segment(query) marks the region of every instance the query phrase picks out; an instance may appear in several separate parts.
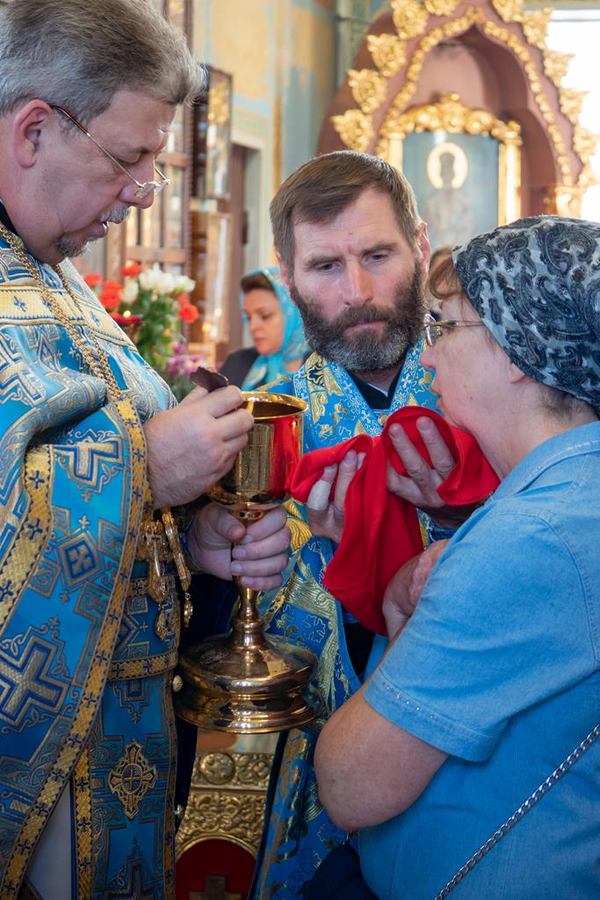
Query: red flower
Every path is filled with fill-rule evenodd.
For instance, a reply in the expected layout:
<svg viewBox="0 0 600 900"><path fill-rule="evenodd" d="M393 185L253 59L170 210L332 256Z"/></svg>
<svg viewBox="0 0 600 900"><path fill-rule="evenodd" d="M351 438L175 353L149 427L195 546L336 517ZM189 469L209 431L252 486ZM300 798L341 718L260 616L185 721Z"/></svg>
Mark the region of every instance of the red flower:
<svg viewBox="0 0 600 900"><path fill-rule="evenodd" d="M105 309L109 310L113 310L117 309L120 305L120 297L116 294L104 294L104 292L99 295L99 299Z"/></svg>
<svg viewBox="0 0 600 900"><path fill-rule="evenodd" d="M99 295L99 299L106 310L114 310L118 308L120 304L123 287L121 284L110 280L104 282L102 290Z"/></svg>
<svg viewBox="0 0 600 900"><path fill-rule="evenodd" d="M175 298L181 307L183 307L189 304L190 303L189 298L187 294L184 293L179 295Z"/></svg>
<svg viewBox="0 0 600 900"><path fill-rule="evenodd" d="M105 280L103 288L103 293L120 294L123 290L123 285L117 282L110 280Z"/></svg>
<svg viewBox="0 0 600 900"><path fill-rule="evenodd" d="M183 320L188 323L192 323L196 321L199 317L199 312L196 306L189 303L181 307L179 311L179 317Z"/></svg>
<svg viewBox="0 0 600 900"><path fill-rule="evenodd" d="M101 284L103 280L103 275L99 273L91 273L84 275L84 281L91 289Z"/></svg>
<svg viewBox="0 0 600 900"><path fill-rule="evenodd" d="M127 266L122 267L120 273L122 277L135 277L141 272L142 268L141 264L137 263L133 263Z"/></svg>

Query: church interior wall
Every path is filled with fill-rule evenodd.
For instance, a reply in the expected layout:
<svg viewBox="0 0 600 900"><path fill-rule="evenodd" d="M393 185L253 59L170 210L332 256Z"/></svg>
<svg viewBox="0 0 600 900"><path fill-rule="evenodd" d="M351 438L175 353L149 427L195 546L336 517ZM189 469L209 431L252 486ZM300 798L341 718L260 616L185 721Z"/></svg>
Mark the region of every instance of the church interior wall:
<svg viewBox="0 0 600 900"><path fill-rule="evenodd" d="M258 153L253 162L253 192L260 208L254 210L254 218L259 222L260 240L250 244L248 267L272 262L268 221L268 203L279 185L297 166L315 153L322 120L335 89L336 31L335 0L199 0L194 6L194 26L193 45L197 57L206 63L233 75L232 141ZM256 191L256 175L260 181L260 190Z"/></svg>

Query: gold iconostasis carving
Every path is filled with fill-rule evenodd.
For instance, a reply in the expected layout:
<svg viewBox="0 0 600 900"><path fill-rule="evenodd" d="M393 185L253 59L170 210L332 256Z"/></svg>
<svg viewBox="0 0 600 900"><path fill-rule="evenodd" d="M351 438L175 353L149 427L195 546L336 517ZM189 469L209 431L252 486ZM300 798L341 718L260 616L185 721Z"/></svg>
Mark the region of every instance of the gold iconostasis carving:
<svg viewBox="0 0 600 900"><path fill-rule="evenodd" d="M495 224L511 221L520 214L547 212L579 216L584 190L597 182L590 164L598 139L578 122L585 93L561 85L573 56L547 48L546 39L551 10L526 11L521 0L390 0L391 13L381 17L373 26L357 56L358 66L348 71L347 80L331 107L335 111L349 94L355 105L329 117L338 140L349 149L375 153L403 169L414 186L422 209L425 202L423 189L437 190L441 217L444 203L454 216L474 198L468 175L464 177L460 191L455 182L466 165L469 172L479 157L486 160L487 179L485 207L494 191ZM432 59L444 48L459 45L468 48L484 70L487 50L507 69L506 80L496 71L497 83L491 87L489 71L482 76L485 86L481 93L493 97L495 103L471 105L449 81L431 86ZM420 154L435 154L445 167L446 187L434 186L431 176L432 164L416 173L410 162L418 143ZM544 157L546 182L538 185L535 153ZM426 76L431 102L417 102ZM333 149L332 137L326 137L318 149Z"/></svg>

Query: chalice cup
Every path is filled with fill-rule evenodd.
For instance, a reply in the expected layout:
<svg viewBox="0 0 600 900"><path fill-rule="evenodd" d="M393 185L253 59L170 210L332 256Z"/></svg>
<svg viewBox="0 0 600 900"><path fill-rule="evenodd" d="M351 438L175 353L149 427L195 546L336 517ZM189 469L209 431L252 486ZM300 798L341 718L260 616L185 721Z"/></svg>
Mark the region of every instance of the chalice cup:
<svg viewBox="0 0 600 900"><path fill-rule="evenodd" d="M246 734L280 731L308 723L317 715L320 703L309 681L317 658L309 650L289 644L283 638L271 635L266 639L257 607L258 592L244 586L235 578L241 596L230 634L201 641L182 654L179 665L180 689L175 695L175 707L178 717L204 728ZM210 498L223 505L242 523L253 522L286 499L289 477L301 454L302 440L302 416L306 406L305 402L293 396L254 391L244 393L245 403L255 420L245 448L238 454L233 467L209 492Z"/></svg>

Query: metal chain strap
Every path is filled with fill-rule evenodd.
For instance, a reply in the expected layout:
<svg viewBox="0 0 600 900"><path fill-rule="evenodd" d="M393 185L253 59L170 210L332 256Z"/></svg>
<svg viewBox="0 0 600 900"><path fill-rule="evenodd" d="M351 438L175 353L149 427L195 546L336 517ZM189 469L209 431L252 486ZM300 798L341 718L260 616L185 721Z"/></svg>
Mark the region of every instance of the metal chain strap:
<svg viewBox="0 0 600 900"><path fill-rule="evenodd" d="M91 327L87 330L87 336L95 352L92 353L86 340L74 325L56 297L52 293L35 268L27 254L7 228L0 221L0 233L31 277L33 281L57 319L65 328L75 347L80 351L85 362L93 374L104 382L112 399L115 400L122 396L122 392L117 383L106 354L100 345ZM60 278L63 288L69 297L79 315L87 322L85 315L77 298L68 284L65 275L57 264L54 269Z"/></svg>
<svg viewBox="0 0 600 900"><path fill-rule="evenodd" d="M450 893L463 879L487 854L539 801L572 767L600 736L600 722L575 749L524 802L493 834L470 858L447 883L441 891L435 896L434 900L444 900Z"/></svg>

